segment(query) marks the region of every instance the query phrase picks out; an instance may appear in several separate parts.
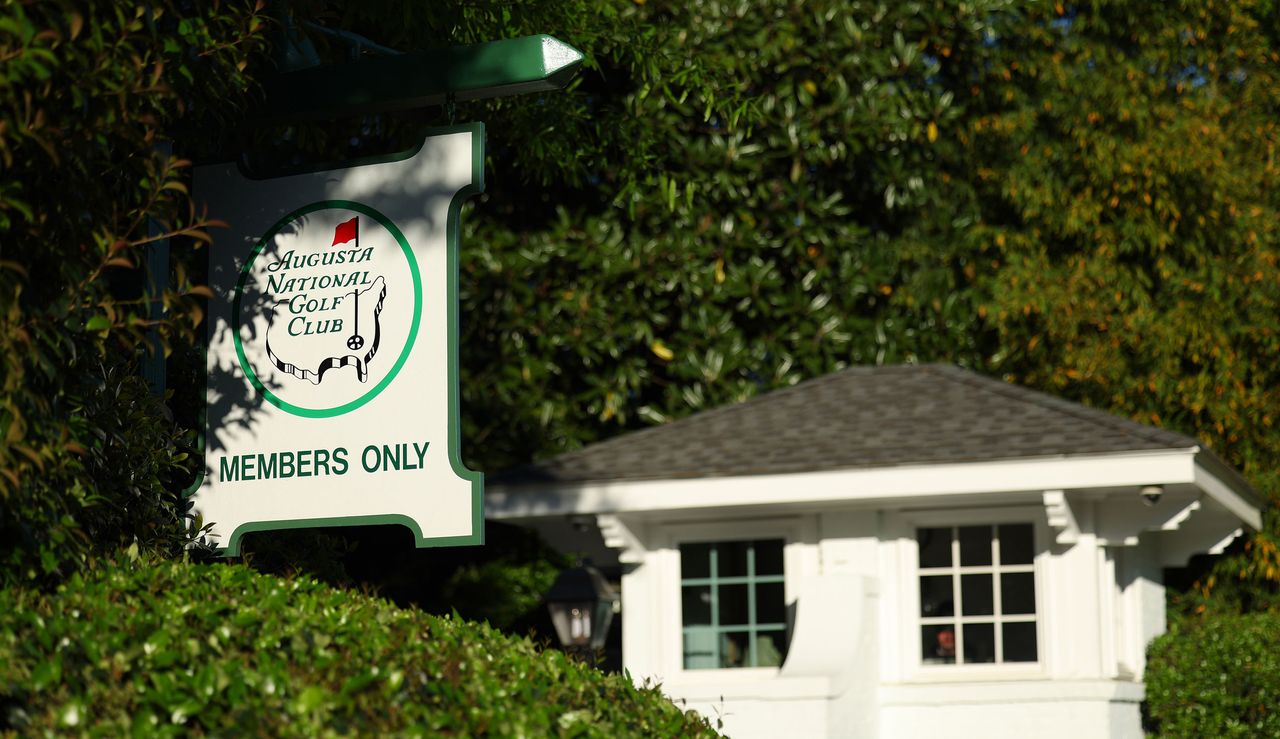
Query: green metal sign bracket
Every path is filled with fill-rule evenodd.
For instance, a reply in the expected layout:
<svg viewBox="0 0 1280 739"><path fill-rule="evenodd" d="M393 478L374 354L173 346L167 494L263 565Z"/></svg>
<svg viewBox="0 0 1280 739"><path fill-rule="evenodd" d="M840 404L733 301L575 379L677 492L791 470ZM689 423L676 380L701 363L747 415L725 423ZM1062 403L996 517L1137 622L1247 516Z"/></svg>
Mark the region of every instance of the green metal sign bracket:
<svg viewBox="0 0 1280 739"><path fill-rule="evenodd" d="M351 63L327 65L285 73L266 82L266 106L262 116L267 119L298 120L328 118L414 109L444 104L450 99L461 101L563 89L572 79L584 58L579 50L549 35L537 35L479 44L361 59Z"/></svg>

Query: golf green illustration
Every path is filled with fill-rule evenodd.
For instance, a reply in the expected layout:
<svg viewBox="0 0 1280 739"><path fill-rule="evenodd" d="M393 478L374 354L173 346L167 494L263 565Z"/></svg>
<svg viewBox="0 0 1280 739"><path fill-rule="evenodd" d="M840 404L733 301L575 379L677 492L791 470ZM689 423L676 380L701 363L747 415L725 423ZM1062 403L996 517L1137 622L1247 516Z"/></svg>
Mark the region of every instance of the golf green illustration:
<svg viewBox="0 0 1280 739"><path fill-rule="evenodd" d="M323 275L312 282L319 287L357 283L349 291L317 297L305 292L275 301L266 340L266 350L272 364L281 371L319 385L330 370L343 367L354 367L359 382L368 382L368 366L378 352L381 336L379 320L387 294L386 280L379 275L370 282L370 272L361 270L345 279ZM338 226L331 246L336 247L354 241L356 246L350 253L355 261L359 261L359 216ZM341 252L330 252L334 262ZM319 255L323 266L325 255Z"/></svg>
<svg viewBox="0 0 1280 739"><path fill-rule="evenodd" d="M416 265L397 228L377 212L358 203L321 202L301 209L282 220L261 240L242 272L236 300L238 351L247 376L269 401L290 412L329 413L370 398L390 380L414 336L420 299Z"/></svg>

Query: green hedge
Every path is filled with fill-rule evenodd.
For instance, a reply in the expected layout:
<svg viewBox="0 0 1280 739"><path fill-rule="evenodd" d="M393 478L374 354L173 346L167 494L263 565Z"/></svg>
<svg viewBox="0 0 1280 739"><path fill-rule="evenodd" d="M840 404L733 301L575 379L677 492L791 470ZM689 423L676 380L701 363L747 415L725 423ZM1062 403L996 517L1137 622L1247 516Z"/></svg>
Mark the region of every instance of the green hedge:
<svg viewBox="0 0 1280 739"><path fill-rule="evenodd" d="M1280 615L1268 613L1217 617L1199 624L1176 629L1154 641L1149 649L1146 679L1148 717L1154 734L1172 737L1247 737L1280 736Z"/></svg>
<svg viewBox="0 0 1280 739"><path fill-rule="evenodd" d="M621 675L606 675L553 651L541 651L527 639L511 638L484 626L395 607L380 599L336 590L307 579L281 579L235 565L145 564L120 561L74 576L52 594L14 588L0 591L0 735L74 732L105 736L202 734L273 736L381 735L607 736L716 736L704 720L673 705L655 688L638 689Z"/></svg>

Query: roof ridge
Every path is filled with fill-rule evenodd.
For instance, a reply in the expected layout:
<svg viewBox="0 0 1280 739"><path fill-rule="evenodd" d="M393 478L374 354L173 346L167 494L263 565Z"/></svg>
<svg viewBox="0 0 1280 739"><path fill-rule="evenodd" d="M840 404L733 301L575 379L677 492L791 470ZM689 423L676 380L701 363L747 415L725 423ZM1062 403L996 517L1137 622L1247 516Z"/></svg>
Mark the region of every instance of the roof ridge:
<svg viewBox="0 0 1280 739"><path fill-rule="evenodd" d="M579 448L561 453L540 462L530 463L535 466L566 459L590 449L595 450L642 438L651 434L667 430L695 419L699 421L741 411L743 409L766 401L788 396L804 387L811 387L831 382L848 373L858 371L868 372L881 369L926 366L922 365L897 364L870 366L848 366L832 372L802 380L794 384L759 392L746 399L703 410L696 410L685 416L655 425L627 431L603 440L591 443Z"/></svg>
<svg viewBox="0 0 1280 739"><path fill-rule="evenodd" d="M831 469L917 463L1107 453L1114 451L1208 449L1192 437L1136 421L951 363L854 365L774 389L748 384L736 389L754 391L750 397L703 410L684 409L684 415L660 424L621 430L608 438L501 472L498 477L513 480L625 479L712 476L800 466L810 469ZM817 437L804 429L825 429Z"/></svg>
<svg viewBox="0 0 1280 739"><path fill-rule="evenodd" d="M927 364L927 369L949 377L952 381L961 382L984 391L998 394L1024 402L1031 402L1094 424L1133 434L1145 440L1160 443L1167 443L1169 436L1180 438L1199 448L1205 448L1201 442L1190 436L1156 426L1141 423L1120 415L1087 406L1080 402L1067 400L1036 389L1011 383L951 364Z"/></svg>

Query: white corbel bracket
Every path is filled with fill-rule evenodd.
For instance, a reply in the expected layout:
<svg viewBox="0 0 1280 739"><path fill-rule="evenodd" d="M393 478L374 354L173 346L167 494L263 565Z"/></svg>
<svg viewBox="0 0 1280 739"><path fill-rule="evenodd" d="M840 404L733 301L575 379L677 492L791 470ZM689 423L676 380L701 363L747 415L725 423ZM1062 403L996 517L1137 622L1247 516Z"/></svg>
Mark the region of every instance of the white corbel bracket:
<svg viewBox="0 0 1280 739"><path fill-rule="evenodd" d="M1227 547L1243 534L1243 528L1238 528L1229 533L1222 539L1208 548L1208 553L1215 556L1223 554Z"/></svg>
<svg viewBox="0 0 1280 739"><path fill-rule="evenodd" d="M608 514L596 515L596 523L601 533L605 545L609 548L619 550L618 561L624 564L642 564L646 550L641 541L629 527L615 515Z"/></svg>
<svg viewBox="0 0 1280 739"><path fill-rule="evenodd" d="M1201 503L1197 500L1193 500L1188 503L1182 508L1160 525L1159 529L1165 531L1172 531L1177 530L1197 511L1201 508Z"/></svg>
<svg viewBox="0 0 1280 739"><path fill-rule="evenodd" d="M1108 546L1136 546L1145 532L1175 532L1189 527L1199 528L1200 517L1204 515L1202 502L1198 499L1182 497L1166 497L1155 504L1140 503L1137 496L1121 494L1099 504L1098 543Z"/></svg>
<svg viewBox="0 0 1280 739"><path fill-rule="evenodd" d="M1071 545L1077 543L1080 532L1076 514L1064 490L1048 490L1043 492L1042 499L1045 508L1048 526L1054 531L1056 544Z"/></svg>
<svg viewBox="0 0 1280 739"><path fill-rule="evenodd" d="M1159 550L1162 567L1185 567L1194 555L1207 553L1213 555L1222 554L1228 546L1244 532L1244 527L1230 528L1231 524L1238 520L1227 516L1217 516L1196 526L1184 526L1179 529L1161 532Z"/></svg>

